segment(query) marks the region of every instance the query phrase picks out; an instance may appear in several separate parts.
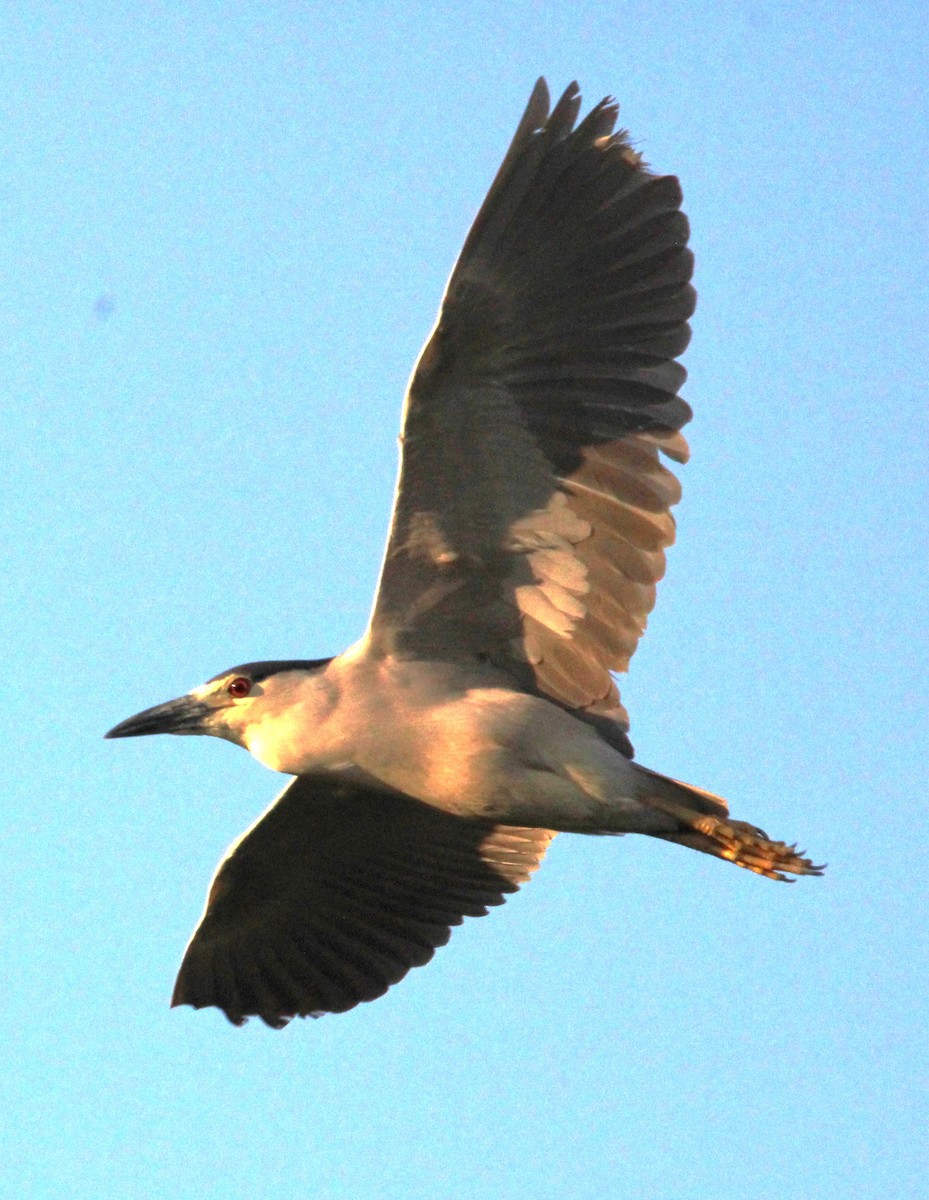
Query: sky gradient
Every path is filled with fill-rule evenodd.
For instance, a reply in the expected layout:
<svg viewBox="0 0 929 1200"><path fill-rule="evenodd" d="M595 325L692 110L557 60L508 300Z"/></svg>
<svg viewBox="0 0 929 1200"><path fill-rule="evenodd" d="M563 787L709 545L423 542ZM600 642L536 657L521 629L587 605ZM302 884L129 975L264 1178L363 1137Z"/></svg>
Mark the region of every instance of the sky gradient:
<svg viewBox="0 0 929 1200"><path fill-rule="evenodd" d="M929 1069L925 858L927 471L926 17L920 4L340 4L46 5L25 1L0 13L0 347L3 700L0 718L8 762L1 899L4 965L0 1156L11 1193L46 1200L259 1198L745 1200L926 1196ZM218 856L273 798L281 782L240 751L210 739L101 740L110 725L239 661L336 654L364 630L387 528L402 392L454 259L539 73L557 93L578 77L588 107L609 92L653 168L680 175L692 224L699 298L684 395L695 410L675 545L648 632L621 686L639 761L729 797L734 813L830 862L826 876L785 887L648 838L558 838L532 884L486 919L466 922L432 961L371 1006L274 1031L166 1004Z"/></svg>

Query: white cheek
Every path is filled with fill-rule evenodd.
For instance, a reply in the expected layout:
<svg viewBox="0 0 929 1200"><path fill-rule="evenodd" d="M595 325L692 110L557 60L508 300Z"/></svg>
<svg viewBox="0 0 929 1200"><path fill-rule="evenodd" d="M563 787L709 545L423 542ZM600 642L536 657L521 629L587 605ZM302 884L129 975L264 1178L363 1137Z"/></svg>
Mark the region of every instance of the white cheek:
<svg viewBox="0 0 929 1200"><path fill-rule="evenodd" d="M249 726L242 735L242 742L252 755L265 766L272 770L288 773L285 764L288 757L286 746L282 745L279 731L272 729L272 723L258 722Z"/></svg>

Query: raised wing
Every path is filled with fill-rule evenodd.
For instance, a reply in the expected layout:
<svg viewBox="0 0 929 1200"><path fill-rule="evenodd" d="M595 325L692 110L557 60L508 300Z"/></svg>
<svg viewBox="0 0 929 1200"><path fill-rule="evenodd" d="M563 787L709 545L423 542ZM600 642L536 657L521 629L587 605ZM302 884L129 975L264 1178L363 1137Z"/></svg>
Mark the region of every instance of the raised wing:
<svg viewBox="0 0 929 1200"><path fill-rule="evenodd" d="M464 917L486 915L488 906L498 905L536 870L554 833L466 820L437 811L399 794L373 791L329 777L297 777L263 816L228 851L212 880L205 912L187 947L172 998L172 1005L216 1006L236 1025L254 1014L276 1029L293 1017L346 1011L361 1002L376 999L414 967L426 963Z"/></svg>
<svg viewBox="0 0 929 1200"><path fill-rule="evenodd" d="M628 726L609 670L624 670L644 629L675 527L669 509L680 497L678 481L659 461L658 451L685 462L688 447L679 432L692 413L677 393L686 373L674 360L686 347L695 294L689 283L693 267L678 181L649 173L623 133L612 133L619 108L609 99L599 103L574 130L581 95L571 84L550 115L547 86L540 80L452 273L434 331L421 354L406 397L401 466L392 524L368 636L372 651L443 658L481 655L517 676L522 684L594 720L607 715L617 744L632 753L621 731Z"/></svg>

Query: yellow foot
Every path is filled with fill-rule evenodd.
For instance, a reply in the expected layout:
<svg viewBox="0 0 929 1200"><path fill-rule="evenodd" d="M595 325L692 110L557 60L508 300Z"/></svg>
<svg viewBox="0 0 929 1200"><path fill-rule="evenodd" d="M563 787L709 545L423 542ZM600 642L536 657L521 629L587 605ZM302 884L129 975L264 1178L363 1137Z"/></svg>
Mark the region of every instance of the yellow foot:
<svg viewBox="0 0 929 1200"><path fill-rule="evenodd" d="M719 856L742 867L771 879L793 883L783 871L795 875L823 875L824 865L815 865L792 845L770 840L764 831L745 822L707 817L700 817L692 822L692 828L717 844Z"/></svg>
<svg viewBox="0 0 929 1200"><path fill-rule="evenodd" d="M686 805L658 796L650 795L647 803L681 821L682 828L679 833L654 835L727 860L746 869L774 880L793 882L787 874L822 876L825 866L813 863L792 845L772 840L760 829L745 822L697 813Z"/></svg>

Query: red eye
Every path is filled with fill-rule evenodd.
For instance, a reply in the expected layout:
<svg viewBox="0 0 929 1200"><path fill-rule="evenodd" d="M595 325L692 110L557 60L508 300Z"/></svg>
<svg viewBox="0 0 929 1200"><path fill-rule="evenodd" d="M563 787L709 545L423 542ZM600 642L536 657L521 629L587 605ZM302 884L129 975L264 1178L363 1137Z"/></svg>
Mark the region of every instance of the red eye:
<svg viewBox="0 0 929 1200"><path fill-rule="evenodd" d="M237 677L230 682L227 688L227 693L234 697L239 698L247 696L251 690L252 684L248 678L244 677Z"/></svg>

